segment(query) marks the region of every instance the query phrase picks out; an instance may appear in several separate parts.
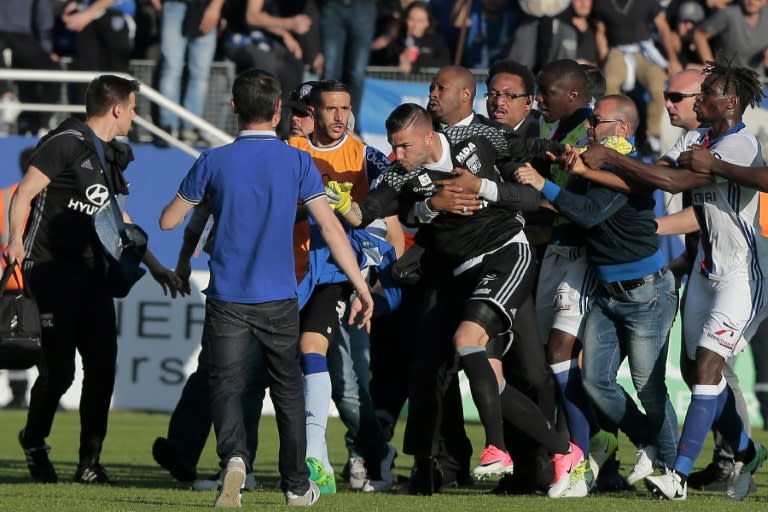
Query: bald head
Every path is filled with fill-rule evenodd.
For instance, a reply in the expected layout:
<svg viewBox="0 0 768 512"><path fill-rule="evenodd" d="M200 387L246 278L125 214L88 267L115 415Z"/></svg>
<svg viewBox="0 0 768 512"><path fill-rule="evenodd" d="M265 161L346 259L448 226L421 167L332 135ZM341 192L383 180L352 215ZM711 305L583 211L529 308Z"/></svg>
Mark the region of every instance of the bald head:
<svg viewBox="0 0 768 512"><path fill-rule="evenodd" d="M440 69L434 78L430 86L430 95L427 109L435 120L441 123L451 126L472 114L474 100L476 92L476 82L474 77L468 69L460 66L447 66Z"/></svg>
<svg viewBox="0 0 768 512"><path fill-rule="evenodd" d="M639 123L639 114L635 102L630 98L624 95L618 94L604 96L597 101L595 109L597 111L599 106L615 113L614 118L619 119L628 125L629 135L634 135Z"/></svg>
<svg viewBox="0 0 768 512"><path fill-rule="evenodd" d="M692 130L698 127L700 124L693 109L695 99L695 95L701 91L701 85L706 75L699 70L695 69L686 69L674 75L669 79L665 93L665 107L672 125L687 130Z"/></svg>

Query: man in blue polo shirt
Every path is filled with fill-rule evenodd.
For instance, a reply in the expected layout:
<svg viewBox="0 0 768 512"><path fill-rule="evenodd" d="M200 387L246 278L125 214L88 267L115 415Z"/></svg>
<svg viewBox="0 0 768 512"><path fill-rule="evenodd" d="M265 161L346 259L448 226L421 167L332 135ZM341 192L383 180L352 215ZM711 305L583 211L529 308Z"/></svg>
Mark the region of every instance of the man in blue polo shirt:
<svg viewBox="0 0 768 512"><path fill-rule="evenodd" d="M320 497L316 484L310 482L305 460L306 441L302 376L298 343L298 310L293 253L293 229L297 202L303 202L317 222L336 262L348 277L358 297L351 307L351 319L357 319L360 327L367 327L372 311L372 300L343 229L327 203L320 174L308 154L288 146L278 139L274 130L279 121L281 87L275 77L261 70L250 70L238 76L233 85L233 109L238 118L241 132L233 143L202 153L181 183L178 194L163 210L160 220L161 229L170 229L179 225L190 210L207 196L217 226L211 246L209 287L205 291L207 296L204 340L209 350L209 399L217 440L217 451L221 461L221 482L215 506L241 507L241 494L246 474L250 469L242 404L242 395L249 370L246 357L250 343L258 342L261 346L270 376L271 397L275 406L280 442L279 465L282 486L288 505L311 505Z"/></svg>

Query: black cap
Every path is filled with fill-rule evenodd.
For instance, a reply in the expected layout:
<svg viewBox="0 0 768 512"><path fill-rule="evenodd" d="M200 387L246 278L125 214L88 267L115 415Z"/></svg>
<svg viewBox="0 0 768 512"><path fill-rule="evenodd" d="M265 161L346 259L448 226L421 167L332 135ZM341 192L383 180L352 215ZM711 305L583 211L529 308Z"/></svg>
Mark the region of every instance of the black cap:
<svg viewBox="0 0 768 512"><path fill-rule="evenodd" d="M290 92L288 98L285 103L286 106L302 114L307 115L308 113L307 103L308 97L313 87L320 83L317 81L308 81L303 83L295 89Z"/></svg>

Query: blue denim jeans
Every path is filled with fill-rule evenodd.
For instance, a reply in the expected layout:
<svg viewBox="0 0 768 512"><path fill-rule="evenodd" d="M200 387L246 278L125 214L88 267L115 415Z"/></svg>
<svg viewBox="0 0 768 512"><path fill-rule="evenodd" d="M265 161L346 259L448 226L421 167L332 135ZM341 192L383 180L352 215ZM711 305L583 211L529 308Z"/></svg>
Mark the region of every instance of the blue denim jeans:
<svg viewBox="0 0 768 512"><path fill-rule="evenodd" d="M666 271L663 276L620 295L610 295L601 285L596 293L593 306L587 318L583 343L583 376L585 389L602 412L621 429L636 446L655 445L658 459L669 467L673 465L676 454L678 433L676 415L667 392L665 376L669 332L677 310L677 294L672 273ZM624 357L628 359L632 381L645 412L641 412L630 396L615 380Z"/></svg>
<svg viewBox="0 0 768 512"><path fill-rule="evenodd" d="M346 427L345 442L350 456L361 456L371 463L379 462L387 453L387 441L376 415L370 393L370 339L368 333L353 326L342 325L335 340L330 344L327 357L332 385L332 397L342 420Z"/></svg>
<svg viewBox="0 0 768 512"><path fill-rule="evenodd" d="M188 70L188 78L183 103L183 107L199 117L203 116L209 81L210 70L216 48L216 29L202 36L190 39L182 35L182 24L187 8L187 3L171 0L167 0L163 3L161 29L161 64L159 90L169 100L179 103L181 92L182 76L185 63L185 53ZM160 125L177 128L178 119L176 115L165 109L160 109ZM189 124L182 121L182 129L189 128Z"/></svg>
<svg viewBox="0 0 768 512"><path fill-rule="evenodd" d="M248 450L243 398L251 368L249 354L253 344L257 343L261 348L269 377L270 393L275 410L280 443L279 452L279 468L282 490L302 494L307 491L309 474L305 463L306 439L303 379L300 362L298 305L296 300L284 300L255 304L234 303L207 298L203 338L208 350L209 402L217 440L217 451L223 467L229 459L235 456L243 457L247 467L251 467Z"/></svg>
<svg viewBox="0 0 768 512"><path fill-rule="evenodd" d="M369 61L371 43L374 35L377 12L376 2L372 0L355 0L347 4L337 0L328 0L322 8L320 15L320 28L322 36L322 47L325 59L323 78L342 80L349 87L352 100L352 110L355 115L359 115L366 69Z"/></svg>

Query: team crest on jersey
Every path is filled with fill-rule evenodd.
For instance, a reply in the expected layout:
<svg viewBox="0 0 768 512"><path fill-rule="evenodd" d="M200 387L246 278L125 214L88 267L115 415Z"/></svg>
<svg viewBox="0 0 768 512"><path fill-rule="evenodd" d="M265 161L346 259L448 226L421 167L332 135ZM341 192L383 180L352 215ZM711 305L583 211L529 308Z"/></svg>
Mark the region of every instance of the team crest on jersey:
<svg viewBox="0 0 768 512"><path fill-rule="evenodd" d="M419 176L418 175L418 180L421 185L427 187L425 186L429 186L432 182L430 178L427 174L423 174Z"/></svg>

